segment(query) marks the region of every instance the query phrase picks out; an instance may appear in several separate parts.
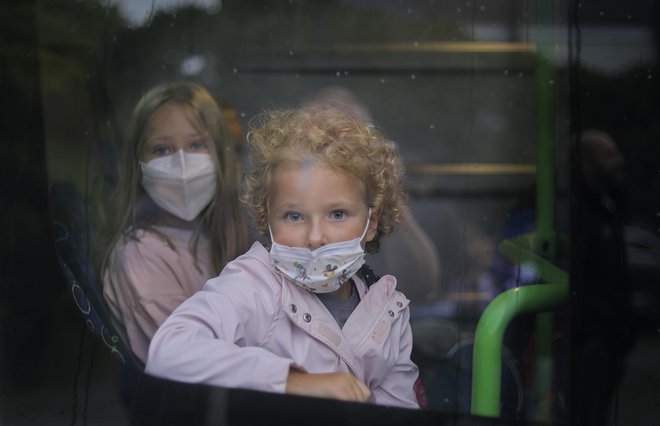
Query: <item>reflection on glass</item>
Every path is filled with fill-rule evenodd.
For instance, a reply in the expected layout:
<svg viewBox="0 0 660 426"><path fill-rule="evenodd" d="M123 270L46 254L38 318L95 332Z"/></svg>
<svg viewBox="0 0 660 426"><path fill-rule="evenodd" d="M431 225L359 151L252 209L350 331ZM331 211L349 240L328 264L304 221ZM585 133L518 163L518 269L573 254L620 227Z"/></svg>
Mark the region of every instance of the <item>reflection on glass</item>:
<svg viewBox="0 0 660 426"><path fill-rule="evenodd" d="M26 101L17 103L16 111L40 97L32 108L42 116L48 176L51 184L66 183L81 195L83 207L77 221L83 242L78 247L84 261L91 259L91 248L102 243L101 225L118 219L109 197L123 176L116 171L124 146L130 143L130 115L142 94L166 81L190 81L204 86L212 96L233 106L233 149L247 166L241 147L242 130L264 109L300 106L328 87L340 87L352 94L402 153L407 172L404 184L410 200L408 234L396 234L383 245L383 256L371 262L377 275L395 274L409 299L413 342L412 359L418 366L430 409L409 416L437 416L441 413L459 413L473 423L480 420L469 413L562 423L575 420L586 408L572 393L606 387L574 375L575 360L596 366L598 346L578 336L596 317L618 330L625 315L614 306L615 317L604 315L588 284L611 266L589 270L588 264L606 264L598 252L607 248L583 238L599 221L580 214L589 211L588 193L580 185L582 167L577 140L583 129L594 128L609 134L625 158L624 197L615 205L621 213L616 261L626 263L630 316L636 329L616 363L620 374L603 376L618 385L615 398L601 400L603 414L632 425L659 397L650 386L631 398L630 385L660 376L652 350L656 348L660 234L657 126L657 6L651 2L484 2L407 0L392 2L332 1L331 2L257 1L35 2L34 14L40 90L33 91L23 69L8 61L8 82ZM113 380L122 365L106 350L93 350L97 338L78 332L89 323L65 315L55 344L42 351L52 362L33 362L35 377L43 369L50 388L66 389L67 401L50 399L67 416L91 421L109 406L106 395L117 392ZM571 276L569 300L548 315L516 314L503 330L487 330L489 335L501 334L500 381L486 380L501 392L475 390L474 381L478 375L480 320L496 316L500 325L511 313L508 303L516 305L538 286L557 284L565 274ZM2 14L3 29L19 34L16 15L32 8L31 2ZM53 301L60 313L73 308L68 286L61 286L62 297ZM25 319L21 349L26 347L33 319L44 315L9 316ZM192 390L178 383L155 382L151 391L166 389ZM12 395L11 407L26 407L25 400L46 400ZM123 422L138 411L111 409ZM102 333L105 347L113 347L115 334ZM298 401L269 395L264 403ZM101 283L99 268L83 268ZM20 58L13 44L2 51ZM23 123L22 116L7 115L9 122ZM25 305L8 302L7 313ZM134 407L154 407L140 398ZM383 413L378 407L369 407L368 415ZM347 406L338 404L332 413L343 413ZM146 386L147 376L137 376L138 383ZM21 414L14 408L8 421Z"/></svg>

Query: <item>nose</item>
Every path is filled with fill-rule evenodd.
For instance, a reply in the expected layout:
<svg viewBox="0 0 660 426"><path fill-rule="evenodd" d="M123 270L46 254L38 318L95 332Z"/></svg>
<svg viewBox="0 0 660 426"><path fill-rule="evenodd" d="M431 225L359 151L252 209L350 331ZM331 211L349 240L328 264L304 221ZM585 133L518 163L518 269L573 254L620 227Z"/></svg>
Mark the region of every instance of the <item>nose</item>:
<svg viewBox="0 0 660 426"><path fill-rule="evenodd" d="M310 221L307 237L307 245L310 250L314 250L324 245L325 245L325 234L323 228L320 222L316 220L314 221Z"/></svg>

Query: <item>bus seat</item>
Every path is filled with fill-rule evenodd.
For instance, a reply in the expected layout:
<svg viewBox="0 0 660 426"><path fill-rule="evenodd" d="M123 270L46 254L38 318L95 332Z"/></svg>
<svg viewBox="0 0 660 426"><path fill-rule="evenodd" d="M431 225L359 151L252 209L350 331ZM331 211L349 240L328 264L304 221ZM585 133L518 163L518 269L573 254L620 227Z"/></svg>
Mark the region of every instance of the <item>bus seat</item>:
<svg viewBox="0 0 660 426"><path fill-rule="evenodd" d="M77 189L70 183L58 182L51 185L50 192L51 222L57 258L70 293L76 306L81 313L89 331L99 339L105 348L127 365L134 366L138 364L133 354L112 325L110 314L103 298L101 286L91 261L90 232L94 228L91 214L87 205Z"/></svg>

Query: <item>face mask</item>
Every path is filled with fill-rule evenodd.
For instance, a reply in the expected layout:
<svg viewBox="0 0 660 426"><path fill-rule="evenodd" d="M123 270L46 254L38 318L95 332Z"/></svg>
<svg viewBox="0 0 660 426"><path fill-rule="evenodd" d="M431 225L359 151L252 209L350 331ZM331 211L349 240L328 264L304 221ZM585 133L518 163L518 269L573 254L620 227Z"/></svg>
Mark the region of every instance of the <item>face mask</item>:
<svg viewBox="0 0 660 426"><path fill-rule="evenodd" d="M369 219L361 236L349 241L328 244L312 251L307 248L283 246L275 242L271 234L271 243L270 255L274 268L295 284L311 292L318 293L326 293L336 291L357 272L364 263L364 251L361 245L361 241L366 235L369 224ZM371 213L369 208L369 218Z"/></svg>
<svg viewBox="0 0 660 426"><path fill-rule="evenodd" d="M175 216L187 221L192 221L209 204L215 193L217 182L215 167L210 154L202 153L189 153L179 150L174 155L153 159L146 163L140 162L142 174L142 184L148 194L158 206Z"/></svg>

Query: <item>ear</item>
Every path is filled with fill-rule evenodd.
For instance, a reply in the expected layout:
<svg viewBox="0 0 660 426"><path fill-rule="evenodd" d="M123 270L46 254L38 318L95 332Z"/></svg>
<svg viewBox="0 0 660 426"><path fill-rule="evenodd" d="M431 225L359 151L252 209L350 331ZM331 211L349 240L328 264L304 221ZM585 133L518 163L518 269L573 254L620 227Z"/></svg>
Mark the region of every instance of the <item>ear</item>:
<svg viewBox="0 0 660 426"><path fill-rule="evenodd" d="M376 208L372 208L369 223L365 240L368 242L374 240L376 236L379 223L379 219L381 215L381 207Z"/></svg>

